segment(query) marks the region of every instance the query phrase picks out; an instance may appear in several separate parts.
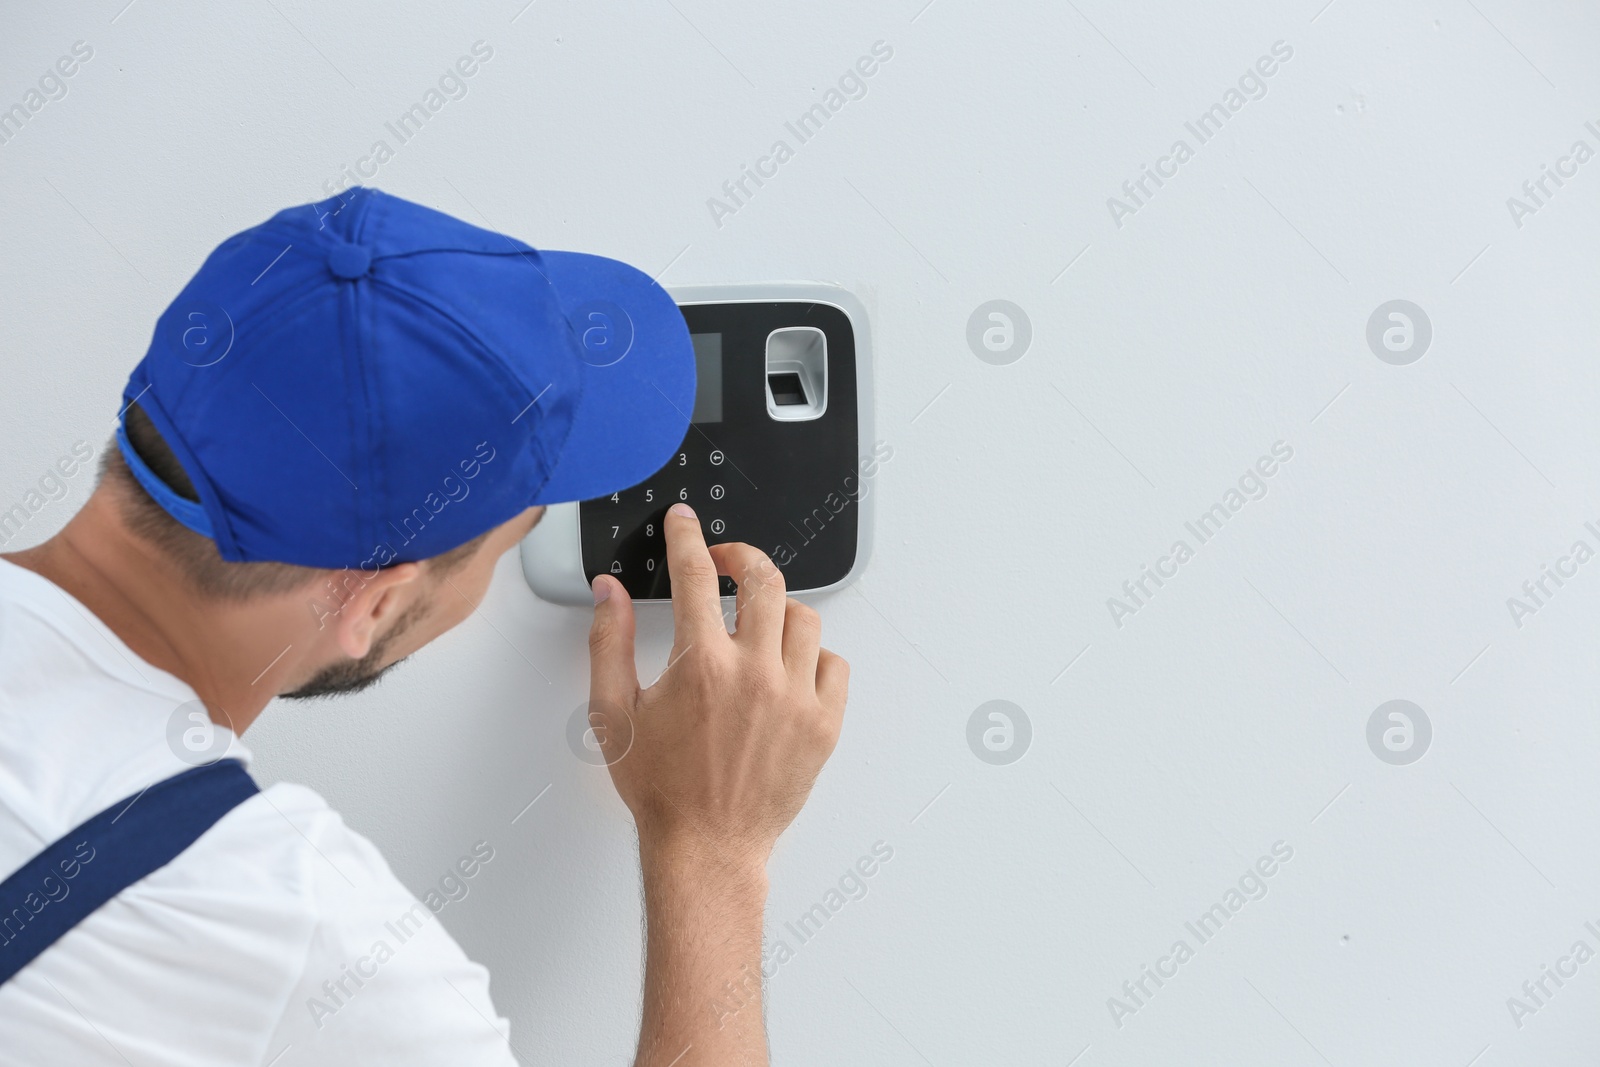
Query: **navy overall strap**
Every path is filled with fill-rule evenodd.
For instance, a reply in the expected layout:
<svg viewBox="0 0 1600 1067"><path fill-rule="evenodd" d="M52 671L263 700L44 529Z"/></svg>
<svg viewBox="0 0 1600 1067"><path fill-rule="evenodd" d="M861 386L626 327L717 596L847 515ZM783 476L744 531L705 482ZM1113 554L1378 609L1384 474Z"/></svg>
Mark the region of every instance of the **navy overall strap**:
<svg viewBox="0 0 1600 1067"><path fill-rule="evenodd" d="M86 917L126 888L173 860L229 811L260 790L238 759L225 759L177 774L105 809L53 843L0 884L0 985L9 979Z"/></svg>

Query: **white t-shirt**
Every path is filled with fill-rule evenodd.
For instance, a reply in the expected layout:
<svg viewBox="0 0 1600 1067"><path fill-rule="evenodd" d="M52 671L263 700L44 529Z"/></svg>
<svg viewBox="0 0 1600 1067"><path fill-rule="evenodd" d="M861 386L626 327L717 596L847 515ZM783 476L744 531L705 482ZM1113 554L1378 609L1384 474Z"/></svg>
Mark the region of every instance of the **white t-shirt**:
<svg viewBox="0 0 1600 1067"><path fill-rule="evenodd" d="M372 844L348 828L319 795L303 787L278 783L236 807L176 858L94 912L0 988L0 1065L99 1067L157 1064L185 1067L340 1065L513 1065L508 1024L491 1006L486 969L469 961L432 912L400 884ZM174 710L198 698L188 684L140 659L80 603L32 571L0 560L0 879L6 878L45 847L109 805L190 767L167 743ZM248 751L231 735L231 755L248 761Z"/></svg>

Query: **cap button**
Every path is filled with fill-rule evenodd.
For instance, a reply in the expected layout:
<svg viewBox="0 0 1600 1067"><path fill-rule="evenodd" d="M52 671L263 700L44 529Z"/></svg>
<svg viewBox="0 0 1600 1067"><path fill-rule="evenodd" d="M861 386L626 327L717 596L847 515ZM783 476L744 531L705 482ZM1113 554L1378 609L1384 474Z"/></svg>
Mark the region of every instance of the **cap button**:
<svg viewBox="0 0 1600 1067"><path fill-rule="evenodd" d="M371 253L366 247L351 243L343 243L333 248L328 255L327 263L330 270L336 277L351 280L359 279L369 272L371 265Z"/></svg>

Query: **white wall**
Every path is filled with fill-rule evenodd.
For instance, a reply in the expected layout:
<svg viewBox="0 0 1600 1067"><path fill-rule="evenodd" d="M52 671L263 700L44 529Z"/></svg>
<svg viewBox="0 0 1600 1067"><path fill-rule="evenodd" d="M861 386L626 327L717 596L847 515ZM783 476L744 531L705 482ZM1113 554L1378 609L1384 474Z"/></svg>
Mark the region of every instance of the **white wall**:
<svg viewBox="0 0 1600 1067"><path fill-rule="evenodd" d="M1600 562L1590 562L1518 626L1506 601L1580 539L1600 549L1597 316L1600 162L1590 162L1519 226L1506 201L1580 139L1600 151L1596 11L1575 3L1324 1L1006 6L951 0L764 6L691 0L610 6L518 0L427 6L99 1L9 12L0 39L0 104L10 105L78 39L94 56L0 153L1 502L8 507L79 437L100 445L156 315L216 242L285 205L312 200L478 39L494 57L380 172L373 184L543 245L621 256L676 284L807 278L852 286L875 314L879 434L896 452L876 483L877 551L861 585L822 601L827 643L853 661L845 737L774 863L769 934L797 949L770 984L772 1042L780 1063L1036 1063L1133 1064L1575 1063L1600 1040L1600 963L1589 963L1518 1028L1505 1001L1600 923L1596 703ZM633 1039L640 954L631 828L602 771L578 762L563 735L585 694L585 613L536 602L508 556L482 612L371 694L339 704L275 707L250 735L263 780L296 779L322 790L420 892L480 838L497 854L443 921L495 975L493 990L526 1063L622 1063ZM1434 329L1425 357L1404 367L1379 361L1364 339L1368 316L1393 298L1421 305ZM1023 307L1034 336L1020 362L990 366L967 348L968 316L991 298ZM968 716L995 698L1024 708L1034 735L1023 760L994 767L968 750ZM1421 761L1390 766L1368 749L1367 719L1393 698L1424 708L1434 735ZM800 146L784 128L880 39L894 55L813 140ZM1184 529L1279 440L1294 454L1207 545ZM1184 129L1279 40L1294 53L1209 144ZM894 855L807 945L784 930L880 840ZM1279 840L1294 854L1206 945L1185 928ZM795 158L719 227L706 200L782 137ZM1119 628L1106 602L1180 538L1195 556ZM1182 937L1196 953L1119 1028L1106 1001ZM1182 137L1197 151L1119 227L1106 201ZM641 663L664 663L669 618L653 609L642 619ZM42 537L84 499L83 477L35 520Z"/></svg>

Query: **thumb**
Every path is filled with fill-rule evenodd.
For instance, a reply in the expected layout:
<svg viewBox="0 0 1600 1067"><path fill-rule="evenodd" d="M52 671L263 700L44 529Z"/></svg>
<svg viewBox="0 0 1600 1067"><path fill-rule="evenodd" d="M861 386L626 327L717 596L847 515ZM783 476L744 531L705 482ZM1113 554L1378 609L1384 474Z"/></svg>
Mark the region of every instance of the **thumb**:
<svg viewBox="0 0 1600 1067"><path fill-rule="evenodd" d="M600 575L592 583L596 601L589 642L591 661L591 705L601 702L625 708L633 707L639 689L635 657L635 617L631 599L621 583L607 575Z"/></svg>

